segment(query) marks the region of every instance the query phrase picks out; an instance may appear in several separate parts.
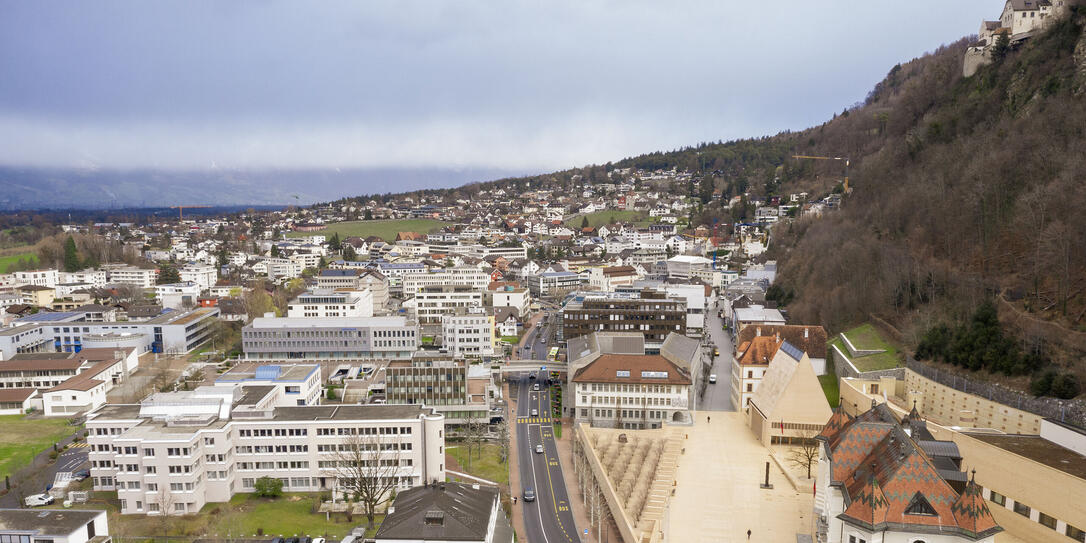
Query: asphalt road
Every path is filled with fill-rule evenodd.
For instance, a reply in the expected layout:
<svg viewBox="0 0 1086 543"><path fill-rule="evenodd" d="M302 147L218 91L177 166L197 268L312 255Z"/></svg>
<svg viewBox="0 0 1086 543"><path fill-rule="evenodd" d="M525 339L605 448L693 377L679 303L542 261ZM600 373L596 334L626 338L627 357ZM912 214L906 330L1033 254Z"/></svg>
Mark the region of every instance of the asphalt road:
<svg viewBox="0 0 1086 543"><path fill-rule="evenodd" d="M532 328L528 333L526 344L527 345L519 354L520 359L541 360L546 360L549 348L554 344L554 325L553 321L554 317L553 312L546 312L548 323L545 325L538 325ZM542 343L540 337L546 338Z"/></svg>
<svg viewBox="0 0 1086 543"><path fill-rule="evenodd" d="M571 543L580 542L564 480L556 446L549 411L550 399L546 387L541 384L541 391L532 391L530 386L536 382L525 377L519 382L516 426L521 487L517 507L522 507L527 541L531 543ZM526 502L523 498L526 488L532 488L536 494L536 501ZM535 453L536 445L543 445L544 453ZM537 416L531 416L531 409L539 411Z"/></svg>
<svg viewBox="0 0 1086 543"><path fill-rule="evenodd" d="M720 355L715 358L709 373L717 375L717 383L707 385L705 392L698 402L698 409L709 411L733 411L737 409L732 405L731 394L731 366L733 351L733 344L730 334L722 328L722 320L716 316L720 306L713 306L707 311L705 327L709 332L712 342L719 351Z"/></svg>

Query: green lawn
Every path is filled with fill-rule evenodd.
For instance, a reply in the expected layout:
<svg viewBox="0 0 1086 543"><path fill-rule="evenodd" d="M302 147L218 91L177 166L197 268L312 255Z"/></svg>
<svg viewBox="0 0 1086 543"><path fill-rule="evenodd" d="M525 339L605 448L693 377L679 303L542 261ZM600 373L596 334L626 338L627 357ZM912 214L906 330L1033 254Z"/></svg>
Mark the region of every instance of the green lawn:
<svg viewBox="0 0 1086 543"><path fill-rule="evenodd" d="M577 230L582 227L583 217L587 217L589 221L590 226L594 228L613 222L639 222L644 221L647 217L647 212L628 210L606 210L592 213L585 215L578 215L566 221L566 225Z"/></svg>
<svg viewBox="0 0 1086 543"><path fill-rule="evenodd" d="M38 260L36 254L33 252L26 252L24 253L20 253L7 256L0 256L0 273L8 273L8 268L16 264L20 259L24 259L30 262L36 264Z"/></svg>
<svg viewBox="0 0 1086 543"><path fill-rule="evenodd" d="M840 398L838 377L832 373L829 374L818 376L819 381L826 396L831 408L835 408L838 407Z"/></svg>
<svg viewBox="0 0 1086 543"><path fill-rule="evenodd" d="M29 464L36 455L42 451L51 448L52 444L75 432L77 428L68 425L66 418L54 418L29 420L23 415L0 416L0 474L0 478L9 475Z"/></svg>
<svg viewBox="0 0 1086 543"><path fill-rule="evenodd" d="M896 350L883 339L874 326L868 323L849 330L845 334L856 349L864 350L873 350L882 349L888 351Z"/></svg>
<svg viewBox="0 0 1086 543"><path fill-rule="evenodd" d="M303 237L315 234L330 236L334 233L338 233L341 239L351 236L356 236L364 238L371 236L377 236L390 243L395 240L397 233L409 231L425 234L438 229L451 223L427 219L397 219L389 220L355 221L336 223L318 232L290 232L285 235L289 237Z"/></svg>
<svg viewBox="0 0 1086 543"><path fill-rule="evenodd" d="M872 371L896 368L901 366L902 362L897 349L887 344L883 343L888 350L885 352L859 357L855 357L849 356L849 352L843 341L838 337L831 341L831 345L838 347L842 353L844 353L858 370L862 372ZM852 338L851 332L846 332L851 342ZM854 342L853 345L858 348L862 348Z"/></svg>
<svg viewBox="0 0 1086 543"><path fill-rule="evenodd" d="M481 450L473 454L470 469L468 465L466 445L460 444L454 448L447 448L448 453L454 457L465 473L504 485L508 485L508 463L499 461L500 448L497 444L487 443L482 445Z"/></svg>

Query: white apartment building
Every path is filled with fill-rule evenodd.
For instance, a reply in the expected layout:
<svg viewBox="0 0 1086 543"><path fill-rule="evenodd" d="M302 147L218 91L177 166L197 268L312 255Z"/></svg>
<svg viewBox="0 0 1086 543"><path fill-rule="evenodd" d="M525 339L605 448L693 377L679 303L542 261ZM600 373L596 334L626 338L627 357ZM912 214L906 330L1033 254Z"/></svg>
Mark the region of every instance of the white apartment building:
<svg viewBox="0 0 1086 543"><path fill-rule="evenodd" d="M278 318L274 317L259 317L242 329L242 344L247 358L268 360L319 359L409 359L419 346L418 324L403 317Z"/></svg>
<svg viewBox="0 0 1086 543"><path fill-rule="evenodd" d="M459 315L447 314L442 317L442 347L447 350L449 354L455 357L472 357L493 356L495 352L495 328L494 317L480 310Z"/></svg>
<svg viewBox="0 0 1086 543"><path fill-rule="evenodd" d="M516 309L519 316L525 316L530 313L531 301L531 294L527 288L505 285L493 290L488 290L487 294L490 299L490 308L507 307L511 307Z"/></svg>
<svg viewBox="0 0 1086 543"><path fill-rule="evenodd" d="M198 512L207 502L226 502L237 492L253 492L260 477L279 478L287 492L334 491L341 488L339 465L345 460L336 453L354 445L370 450L371 461L384 467L374 469L375 476L396 476L400 490L445 479L444 456L444 417L430 408L412 405L279 406L282 396L272 387L213 386L186 392L158 393L139 404L106 404L88 415L86 422L93 487L95 491L117 491L122 514L184 514Z"/></svg>
<svg viewBox="0 0 1086 543"><path fill-rule="evenodd" d="M114 267L107 269L109 283L132 285L142 288L150 288L154 287L158 276L158 269L146 269L130 266L124 266L120 267Z"/></svg>
<svg viewBox="0 0 1086 543"><path fill-rule="evenodd" d="M483 308L483 291L466 286L444 285L446 286L425 286L411 299L404 302L402 306L413 310L420 324L441 324L443 316L475 308Z"/></svg>
<svg viewBox="0 0 1086 543"><path fill-rule="evenodd" d="M315 289L303 293L288 303L288 318L362 317L372 317L374 313L372 294L369 290L323 289Z"/></svg>
<svg viewBox="0 0 1086 543"><path fill-rule="evenodd" d="M29 285L53 288L59 283L59 272L55 269L42 269L44 270L21 271L14 272L15 282L20 285Z"/></svg>
<svg viewBox="0 0 1086 543"><path fill-rule="evenodd" d="M108 276L105 270L101 270L90 268L81 271L73 272L65 272L61 274L62 283L84 283L92 285L94 287L102 287L106 285L108 280Z"/></svg>
<svg viewBox="0 0 1086 543"><path fill-rule="evenodd" d="M196 307L197 300L202 290L200 286L193 282L183 282L179 283L165 284L155 286L156 297L161 305L165 308L179 309Z"/></svg>
<svg viewBox="0 0 1086 543"><path fill-rule="evenodd" d="M301 275L303 268L300 264L292 260L284 258L272 258L268 257L259 261L252 266L252 270L256 273L265 275L274 282L278 282L284 279L291 279Z"/></svg>
<svg viewBox="0 0 1086 543"><path fill-rule="evenodd" d="M480 269L472 267L457 267L423 272L406 273L403 278L403 292L405 297L418 294L424 287L439 286L465 286L481 292L489 285L491 278L489 274Z"/></svg>
<svg viewBox="0 0 1086 543"><path fill-rule="evenodd" d="M199 263L189 263L178 270L182 282L190 282L194 283L200 287L201 291L209 289L217 283L218 279L218 273L215 266Z"/></svg>
<svg viewBox="0 0 1086 543"><path fill-rule="evenodd" d="M322 386L320 366L316 364L296 364L264 365L253 363L242 362L235 365L215 379L215 385L268 386L277 389L284 400L278 402L279 405L287 406L294 405L300 406L320 404Z"/></svg>
<svg viewBox="0 0 1086 543"><path fill-rule="evenodd" d="M320 266L321 254L313 253L295 253L289 256L288 259L300 265L303 269L312 268L316 269Z"/></svg>

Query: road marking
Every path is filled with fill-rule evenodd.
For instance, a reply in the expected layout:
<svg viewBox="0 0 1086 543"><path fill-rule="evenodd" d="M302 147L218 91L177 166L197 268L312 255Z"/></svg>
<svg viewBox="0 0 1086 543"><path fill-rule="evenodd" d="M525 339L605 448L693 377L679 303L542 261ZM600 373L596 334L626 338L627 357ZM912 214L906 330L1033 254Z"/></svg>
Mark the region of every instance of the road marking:
<svg viewBox="0 0 1086 543"><path fill-rule="evenodd" d="M81 443L74 443L70 444L70 448L84 448L89 446L88 444L84 442L79 442Z"/></svg>
<svg viewBox="0 0 1086 543"><path fill-rule="evenodd" d="M550 468L547 468L548 484L549 486L555 513L555 520L562 531L566 536L568 541L572 542L572 539L566 531L558 513L560 511L557 500ZM544 441L544 446L545 448L545 443L542 427L541 425L540 428L541 441ZM548 464L552 462L548 457ZM557 463L553 463L553 465L557 465ZM533 464L533 471L534 469L534 462Z"/></svg>

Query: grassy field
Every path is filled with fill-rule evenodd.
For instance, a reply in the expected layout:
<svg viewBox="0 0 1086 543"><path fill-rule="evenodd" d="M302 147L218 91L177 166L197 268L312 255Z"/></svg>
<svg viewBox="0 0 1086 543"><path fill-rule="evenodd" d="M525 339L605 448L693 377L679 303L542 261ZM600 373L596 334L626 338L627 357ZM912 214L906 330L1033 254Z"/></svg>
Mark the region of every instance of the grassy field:
<svg viewBox="0 0 1086 543"><path fill-rule="evenodd" d="M254 536L261 532L268 536L292 536L296 535L323 536L339 540L355 527L366 524L365 515L355 515L349 523L344 514L333 514L328 521L323 513L311 513L312 505L320 498L318 493L285 494L277 499L260 498L246 493L238 493L227 503L209 503L199 513L178 517L170 517L164 530L172 537L223 537ZM110 514L110 528L114 536L129 537L161 537L164 531L162 518L157 516ZM94 492L91 501L79 507L90 509L106 510L115 513L120 510L115 492ZM375 520L379 524L384 515L378 515ZM48 508L62 508L58 502Z"/></svg>
<svg viewBox="0 0 1086 543"><path fill-rule="evenodd" d="M397 219L393 220L356 221L336 223L318 232L290 232L285 235L289 237L303 237L315 234L330 236L334 233L338 233L341 239L351 236L356 236L364 238L371 236L377 236L388 242L393 242L398 232L412 231L425 234L451 223L427 219Z"/></svg>
<svg viewBox="0 0 1086 543"><path fill-rule="evenodd" d="M594 228L613 222L641 222L646 220L648 216L647 212L628 210L606 210L583 215L579 215L567 220L565 224L571 228L578 229L582 227L583 217L587 217L589 221L589 225Z"/></svg>
<svg viewBox="0 0 1086 543"><path fill-rule="evenodd" d="M28 420L22 415L0 416L0 437L0 478L11 474L29 464L38 453L50 448L52 444L75 432L77 428L68 425L66 419L62 418Z"/></svg>
<svg viewBox="0 0 1086 543"><path fill-rule="evenodd" d="M840 399L839 384L837 376L831 373L829 374L818 376L819 381L826 396L829 404L832 409L838 407Z"/></svg>
<svg viewBox="0 0 1086 543"><path fill-rule="evenodd" d="M6 256L0 256L0 273L8 273L8 268L17 263L21 259L25 259L36 264L37 262L37 255L33 252L26 252L22 253L19 253Z"/></svg>
<svg viewBox="0 0 1086 543"><path fill-rule="evenodd" d="M508 462L499 462L500 447L496 444L488 443L482 445L481 450L473 455L470 469L468 466L466 445L461 444L454 448L447 448L448 453L454 457L465 473L504 485L508 485Z"/></svg>
<svg viewBox="0 0 1086 543"><path fill-rule="evenodd" d="M886 342L870 324L866 324L843 333L845 334L857 349L866 350L885 349L885 352L858 357L849 356L849 352L843 341L838 337L829 343L838 347L861 372L896 368L903 364L897 348Z"/></svg>

